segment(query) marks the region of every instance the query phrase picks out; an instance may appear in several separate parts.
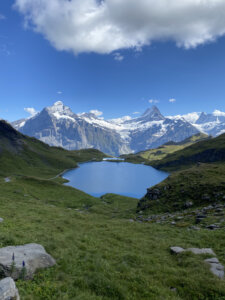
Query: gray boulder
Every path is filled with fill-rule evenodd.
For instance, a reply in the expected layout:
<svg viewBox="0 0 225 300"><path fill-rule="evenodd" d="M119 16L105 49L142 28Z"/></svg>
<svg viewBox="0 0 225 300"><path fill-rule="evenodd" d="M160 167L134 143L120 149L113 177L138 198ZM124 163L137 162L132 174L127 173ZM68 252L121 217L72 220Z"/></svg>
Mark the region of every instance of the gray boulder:
<svg viewBox="0 0 225 300"><path fill-rule="evenodd" d="M20 300L20 297L14 281L12 278L8 277L0 281L0 300L12 300L10 299L16 300Z"/></svg>
<svg viewBox="0 0 225 300"><path fill-rule="evenodd" d="M205 262L210 265L210 271L216 276L222 279L224 278L224 266L221 264L220 263L218 259L216 258L209 258L211 259L206 259Z"/></svg>
<svg viewBox="0 0 225 300"><path fill-rule="evenodd" d="M21 277L25 279L32 279L34 274L37 269L47 268L52 266L56 264L55 260L45 251L44 247L38 244L28 244L20 246L10 246L0 249L0 271L6 276L10 276L15 280Z"/></svg>
<svg viewBox="0 0 225 300"><path fill-rule="evenodd" d="M216 255L212 249L210 248L201 248L203 249L197 248L189 248L185 250L188 251L189 251L195 254L208 254L216 256L214 255Z"/></svg>
<svg viewBox="0 0 225 300"><path fill-rule="evenodd" d="M171 252L174 254L178 254L185 251L183 248L179 247L170 247Z"/></svg>

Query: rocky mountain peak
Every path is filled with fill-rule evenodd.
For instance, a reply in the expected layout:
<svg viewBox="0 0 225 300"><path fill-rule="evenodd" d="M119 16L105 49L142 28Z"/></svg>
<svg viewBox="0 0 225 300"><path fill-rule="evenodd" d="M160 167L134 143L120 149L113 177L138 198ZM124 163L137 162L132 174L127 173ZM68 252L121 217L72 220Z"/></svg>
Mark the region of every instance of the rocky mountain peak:
<svg viewBox="0 0 225 300"><path fill-rule="evenodd" d="M58 101L56 102L51 106L50 106L45 109L49 112L48 113L52 114L56 117L64 115L66 116L70 116L74 115L74 114L68 106L65 106L63 102L62 101Z"/></svg>
<svg viewBox="0 0 225 300"><path fill-rule="evenodd" d="M157 121L164 120L165 118L161 113L158 108L154 105L150 108L148 108L140 118L144 120L145 121Z"/></svg>

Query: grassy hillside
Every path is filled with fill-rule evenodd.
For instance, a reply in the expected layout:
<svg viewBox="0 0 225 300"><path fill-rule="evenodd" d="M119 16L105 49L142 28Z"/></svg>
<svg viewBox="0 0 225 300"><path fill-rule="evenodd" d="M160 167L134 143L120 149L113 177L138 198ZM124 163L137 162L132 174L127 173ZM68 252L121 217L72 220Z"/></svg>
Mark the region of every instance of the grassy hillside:
<svg viewBox="0 0 225 300"><path fill-rule="evenodd" d="M225 134L213 139L202 141L167 156L162 160L151 162L150 164L155 167L172 173L166 180L152 188L138 204L138 211L144 210L145 213L154 212L178 211L186 208L188 202L192 203L191 207L197 207L203 205L225 201ZM153 200L154 189L158 194L157 199Z"/></svg>
<svg viewBox="0 0 225 300"><path fill-rule="evenodd" d="M57 265L52 268L40 271L35 276L32 281L16 281L22 300L40 299L45 300L64 300L81 299L85 300L130 299L155 299L186 300L201 299L218 300L225 299L225 287L224 282L213 276L209 271L208 266L203 263L203 257L192 255L188 253L177 257L170 254L169 247L176 245L183 247L212 247L218 256L221 263L225 264L224 253L225 242L223 229L212 232L204 230L194 232L188 231L186 227L174 227L167 224L143 223L135 221L136 199L112 195L107 195L99 199L91 197L87 199L85 194L72 188L63 186L50 181L25 178L16 178L8 183L0 180L0 215L5 220L1 223L0 242L0 247L29 243L33 242L42 244L46 249L57 261Z"/></svg>
<svg viewBox="0 0 225 300"><path fill-rule="evenodd" d="M4 218L0 232L0 247L30 243L41 243L51 255L56 259L57 263L54 267L37 272L32 281L17 280L17 285L22 300L107 300L111 299L120 300L150 299L157 300L197 300L201 299L216 300L225 300L225 286L223 281L212 275L209 271L209 267L202 262L204 257L187 253L177 256L171 255L169 246L194 247L211 247L216 253L221 263L225 264L224 252L225 242L223 229L211 232L207 230L195 231L190 231L185 227L174 227L167 224L153 223L143 223L137 218L136 211L138 200L131 198L110 194L105 195L100 198L95 198L81 191L61 184L61 180L45 180L55 176L64 169L75 166L78 161L102 159L103 154L96 150L76 151L71 152L58 148L52 148L40 142L22 135L11 129L7 124L0 122L0 167L1 171L0 182L0 217ZM5 176L10 176L11 181L5 182Z"/></svg>
<svg viewBox="0 0 225 300"><path fill-rule="evenodd" d="M74 151L68 151L62 148L56 147L51 147L36 139L23 135L15 130L10 125L3 121L0 121L0 176L21 175L25 175L38 176L42 178L49 178L63 171L63 170L76 167L78 162L82 162L92 160L100 160L107 155L95 149L89 149Z"/></svg>
<svg viewBox="0 0 225 300"><path fill-rule="evenodd" d="M167 156L169 154L176 152L185 148L193 144L202 140L205 140L209 138L206 134L200 133L190 137L179 143L171 142L169 142L155 149L152 149L142 152L139 153L140 156L148 160L152 161L156 160L160 160Z"/></svg>
<svg viewBox="0 0 225 300"><path fill-rule="evenodd" d="M181 150L174 153L166 156L166 157L159 161L152 161L151 165L160 169L167 170L172 171L170 170L175 170L189 167L197 163L209 163L214 162L225 161L225 133L215 138L203 141L201 141Z"/></svg>
<svg viewBox="0 0 225 300"><path fill-rule="evenodd" d="M186 139L181 142L178 143L174 142L169 142L155 149L151 149L134 154L124 155L121 156L127 160L125 161L129 161L135 163L140 163L145 162L143 163L148 163L148 161L156 161L160 160L164 158L168 155L172 153L174 153L187 147L199 141L209 139L209 136L205 134L201 133L200 133Z"/></svg>

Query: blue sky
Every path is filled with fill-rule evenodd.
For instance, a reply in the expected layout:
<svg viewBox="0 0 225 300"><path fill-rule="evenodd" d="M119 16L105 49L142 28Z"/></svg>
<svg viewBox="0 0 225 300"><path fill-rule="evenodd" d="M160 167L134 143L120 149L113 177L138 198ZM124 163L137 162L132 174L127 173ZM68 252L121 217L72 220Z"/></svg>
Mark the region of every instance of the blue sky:
<svg viewBox="0 0 225 300"><path fill-rule="evenodd" d="M52 36L43 29L46 23L37 26L37 20L33 18L28 27L24 26L25 17L30 14L27 7L11 8L15 1L2 0L0 6L0 117L12 121L29 115L23 108L31 107L40 110L44 107L51 105L56 101L61 100L76 113L96 109L102 111L106 119L127 115L134 116L134 112L142 112L150 106L149 99L157 100L157 105L164 115L182 114L195 111L202 111L211 112L216 109L225 111L225 38L222 33L222 29L212 37L213 42L202 39L198 46L193 44L197 38L187 39L175 38L154 38L150 43L144 40L140 47L140 41L133 45L125 47L120 43L110 45L110 41L106 41L107 45L95 43L80 45L83 41L79 39L68 46L61 38L59 42L57 32ZM74 41L73 33L71 32L69 37ZM85 0L89 6L92 0ZM176 101L170 103L168 99L175 99ZM128 38L132 41L132 33ZM28 5L30 0L24 0ZM58 50L64 46L65 50ZM17 0L18 4L23 0ZM33 24L38 32L35 32ZM215 27L211 32L215 33ZM66 0L56 0L61 2Z"/></svg>

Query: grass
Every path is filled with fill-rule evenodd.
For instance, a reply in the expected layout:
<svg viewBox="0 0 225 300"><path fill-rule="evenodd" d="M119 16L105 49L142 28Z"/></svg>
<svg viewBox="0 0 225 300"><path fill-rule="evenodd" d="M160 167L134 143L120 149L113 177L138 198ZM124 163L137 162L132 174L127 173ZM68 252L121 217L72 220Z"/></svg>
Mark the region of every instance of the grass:
<svg viewBox="0 0 225 300"><path fill-rule="evenodd" d="M15 245L33 242L42 244L51 255L56 259L57 263L55 267L38 272L31 282L18 281L17 285L22 299L185 299L225 299L225 283L213 276L209 271L207 266L202 262L203 258L189 254L174 256L170 254L169 247L176 245L183 247L212 247L217 254L221 262L225 263L223 252L225 246L224 231L211 232L204 230L200 232L190 232L185 228L175 228L167 225L146 223L130 222L130 218L135 215L137 200L110 194L106 195L101 198L94 198L74 189L53 182L24 178L16 178L9 183L0 182L1 193L0 198L1 216L5 219L1 225L0 246ZM177 288L175 292L170 288Z"/></svg>
<svg viewBox="0 0 225 300"><path fill-rule="evenodd" d="M206 300L225 300L225 288L224 281L220 280L209 272L209 267L203 263L204 257L187 253L176 256L170 254L169 246L194 247L211 247L216 253L221 263L225 264L224 250L225 245L224 230L220 229L214 232L203 229L195 232L187 230L187 226L180 226L174 227L167 224L145 223L135 221L138 199L109 194L96 198L74 188L62 185L63 179L55 176L63 170L77 165L78 161L93 160L99 160L105 155L95 150L76 151L70 152L57 148L51 148L33 139L19 135L7 127L7 135L0 134L0 191L0 217L5 219L0 225L0 247L30 243L40 243L56 259L57 265L51 268L38 271L32 281L17 280L17 284L22 300L70 300L74 299L93 300L121 299L128 300L138 299ZM11 182L5 182L5 176L10 177ZM182 178L178 176L173 182Z"/></svg>
<svg viewBox="0 0 225 300"><path fill-rule="evenodd" d="M168 155L184 149L185 148L190 146L196 143L197 142L209 139L209 138L206 134L200 133L199 133L184 140L184 141L176 143L177 142L169 142L155 149L151 149L134 154L122 155L122 157L126 159L126 161L132 162L135 163L141 163L143 162L147 164L150 162L155 161L157 162L168 156Z"/></svg>
<svg viewBox="0 0 225 300"><path fill-rule="evenodd" d="M219 163L205 164L195 165L189 168L171 173L171 175L164 181L152 188L160 190L160 196L158 200L151 200L147 195L140 201L138 211L144 210L146 214L151 213L166 212L170 212L184 210L186 207L186 203L191 201L193 208L217 202L225 202L225 165L224 161Z"/></svg>
<svg viewBox="0 0 225 300"><path fill-rule="evenodd" d="M179 169L183 169L188 168L198 163L208 163L221 162L225 161L225 133L215 138L201 141L200 141L190 146L176 152L168 155L164 158L159 161L155 161L148 163L157 168L169 171L175 171Z"/></svg>

